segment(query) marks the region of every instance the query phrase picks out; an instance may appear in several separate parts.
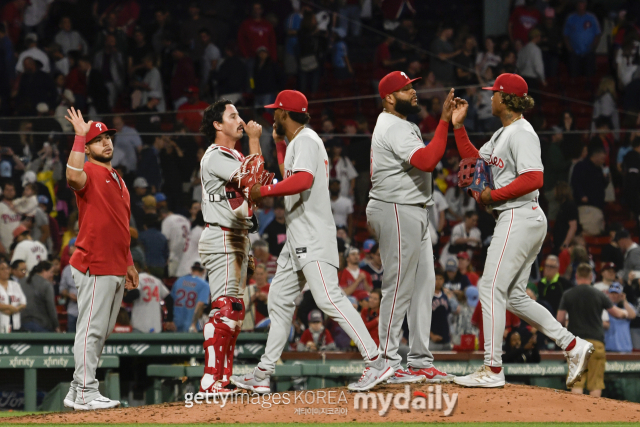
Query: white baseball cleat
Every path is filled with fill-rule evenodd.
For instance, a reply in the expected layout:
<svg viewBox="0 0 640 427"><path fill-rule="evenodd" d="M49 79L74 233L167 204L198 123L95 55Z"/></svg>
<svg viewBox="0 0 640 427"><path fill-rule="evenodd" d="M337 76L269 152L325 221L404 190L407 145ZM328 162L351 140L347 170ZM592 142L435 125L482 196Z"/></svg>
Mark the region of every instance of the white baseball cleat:
<svg viewBox="0 0 640 427"><path fill-rule="evenodd" d="M377 360L368 364L365 368L360 378L357 382L351 383L348 386L348 390L352 391L363 392L371 389L394 375L394 370L388 363L386 359L384 359L379 355Z"/></svg>
<svg viewBox="0 0 640 427"><path fill-rule="evenodd" d="M261 394L270 393L270 376L265 373L257 367L255 367L253 373L244 375L245 376L237 375L231 376L230 379L231 383L242 389Z"/></svg>
<svg viewBox="0 0 640 427"><path fill-rule="evenodd" d="M114 408L120 406L120 402L116 400L112 400L100 395L97 398L85 404L81 404L77 403L74 404L74 410L90 410L105 409Z"/></svg>
<svg viewBox="0 0 640 427"><path fill-rule="evenodd" d="M505 383L504 369L502 369L500 373L496 374L486 365L482 365L477 371L469 375L456 377L453 379L453 383L467 387L493 388L504 387Z"/></svg>
<svg viewBox="0 0 640 427"><path fill-rule="evenodd" d="M74 409L75 405L75 402L69 399L65 398L63 401L63 405L64 407Z"/></svg>
<svg viewBox="0 0 640 427"><path fill-rule="evenodd" d="M588 363L591 356L595 349L591 343L576 336L576 343L573 349L569 351L564 351L564 354L567 359L568 365L568 374L566 382L566 386L570 388L581 379L582 375L587 371Z"/></svg>

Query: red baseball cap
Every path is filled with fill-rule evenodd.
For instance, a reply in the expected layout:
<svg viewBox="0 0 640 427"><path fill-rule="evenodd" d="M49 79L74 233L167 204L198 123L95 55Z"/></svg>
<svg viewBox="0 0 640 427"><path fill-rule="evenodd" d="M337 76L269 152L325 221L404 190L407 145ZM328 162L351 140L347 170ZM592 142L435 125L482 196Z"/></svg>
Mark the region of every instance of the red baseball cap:
<svg viewBox="0 0 640 427"><path fill-rule="evenodd" d="M388 74L382 78L379 84L379 93L381 98L384 99L387 95L397 91L409 84L417 80L422 79L419 77L414 79L410 79L404 72L395 71Z"/></svg>
<svg viewBox="0 0 640 427"><path fill-rule="evenodd" d="M471 259L470 258L467 252L463 251L459 252L458 251L457 257L458 259L462 258L467 260Z"/></svg>
<svg viewBox="0 0 640 427"><path fill-rule="evenodd" d="M487 90L503 92L508 94L512 94L521 97L527 95L528 91L528 86L525 80L520 76L516 74L505 73L498 76L494 83L493 87L482 87L482 89Z"/></svg>
<svg viewBox="0 0 640 427"><path fill-rule="evenodd" d="M188 93L193 94L191 93L199 94L199 89L197 86L191 85L193 86L190 86L185 89L185 93Z"/></svg>
<svg viewBox="0 0 640 427"><path fill-rule="evenodd" d="M279 93L274 103L264 106L264 108L281 109L283 110L301 113L306 113L308 109L308 102L306 96L299 91L291 90L284 90Z"/></svg>
<svg viewBox="0 0 640 427"><path fill-rule="evenodd" d="M20 235L24 233L29 231L27 227L21 224L19 226L14 229L12 234L13 234L14 239Z"/></svg>
<svg viewBox="0 0 640 427"><path fill-rule="evenodd" d="M108 133L111 136L118 132L114 129L108 129L104 123L100 122L92 122L90 129L86 136L86 142L88 143L99 135L104 133Z"/></svg>

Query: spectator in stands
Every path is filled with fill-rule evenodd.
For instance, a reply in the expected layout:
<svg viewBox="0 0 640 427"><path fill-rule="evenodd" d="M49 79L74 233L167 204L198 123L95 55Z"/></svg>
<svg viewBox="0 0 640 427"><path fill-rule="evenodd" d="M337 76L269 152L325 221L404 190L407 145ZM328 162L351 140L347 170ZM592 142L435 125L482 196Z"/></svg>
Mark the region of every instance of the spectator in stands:
<svg viewBox="0 0 640 427"><path fill-rule="evenodd" d="M609 288L617 281L616 267L615 264L611 262L607 262L602 264L601 270L602 280L594 284L593 287L605 293L609 292Z"/></svg>
<svg viewBox="0 0 640 427"><path fill-rule="evenodd" d="M209 292L209 284L204 280L205 276L205 270L199 262L195 262L191 267L190 274L180 277L173 285L171 289L171 296L173 300L173 320L176 327L176 332L197 332L202 331L203 326L200 320L209 304L210 297Z"/></svg>
<svg viewBox="0 0 640 427"><path fill-rule="evenodd" d="M1 252L9 255L11 243L13 242L13 232L20 224L22 218L21 214L15 211L12 203L16 196L15 185L11 182L6 182L3 187L3 198L1 203L0 201L0 217L3 221L0 221L0 234Z"/></svg>
<svg viewBox="0 0 640 427"><path fill-rule="evenodd" d="M262 205L257 209L256 214L258 221L259 225L258 234L261 236L266 228L273 220L275 216L274 207L275 201L273 197L266 197L262 199Z"/></svg>
<svg viewBox="0 0 640 427"><path fill-rule="evenodd" d="M133 42L128 51L129 56L128 61L128 67L127 67L130 78L143 78L147 71L145 68L144 60L147 56L155 54L154 53L153 47L147 43L146 36L142 28L137 27L135 30L133 36Z"/></svg>
<svg viewBox="0 0 640 427"><path fill-rule="evenodd" d="M187 96L185 95L188 88L196 83L196 75L193 61L187 54L187 49L177 44L172 51L172 57L174 62L174 66L170 83L170 94L174 109L179 109L179 107L187 101Z"/></svg>
<svg viewBox="0 0 640 427"><path fill-rule="evenodd" d="M351 161L343 152L343 144L338 142L339 140L335 139L328 145L330 157L329 162L329 173L330 179L336 179L340 181L340 195L352 199L354 198L355 180L358 176L358 175Z"/></svg>
<svg viewBox="0 0 640 427"><path fill-rule="evenodd" d="M136 129L130 126L125 125L123 117L120 115L113 116L113 124L117 132L114 138L114 150L112 164L114 168L120 165L124 165L128 173L134 173L137 169L137 156L142 148L142 140ZM138 181L139 185L143 181ZM146 188L148 185L140 188ZM146 180L143 182L146 184Z"/></svg>
<svg viewBox="0 0 640 427"><path fill-rule="evenodd" d="M622 229L616 233L615 239L624 255L624 265L622 273L622 278L625 283L630 285L635 280L640 279L640 246L631 239L630 233L626 230Z"/></svg>
<svg viewBox="0 0 640 427"><path fill-rule="evenodd" d="M544 190L549 206L547 214L548 218L555 220L561 203L554 194L556 185L562 181L566 182L568 179L568 171L571 165L571 161L565 157L562 147L563 141L563 132L562 128L558 126L554 126L551 130L553 132L551 136L550 143L546 145L546 149L543 154L543 162L545 170Z"/></svg>
<svg viewBox="0 0 640 427"><path fill-rule="evenodd" d="M24 69L24 73L20 76L18 88L11 93L15 100L17 114L28 115L36 115L37 112L36 107L41 102L46 103L50 109L54 107L57 95L55 84L49 74L38 68L34 59L30 57L26 57L23 61Z"/></svg>
<svg viewBox="0 0 640 427"><path fill-rule="evenodd" d="M91 59L87 56L82 56L78 62L78 69L82 76L86 84L86 92L78 94L84 96L88 110L91 115L107 113L110 111L109 102L109 92L105 83L104 77L101 71L93 67Z"/></svg>
<svg viewBox="0 0 640 427"><path fill-rule="evenodd" d="M577 0L576 11L568 16L564 26L563 33L565 45L569 53L569 68L572 78L580 75L593 76L596 71L596 65L595 50L599 43L601 33L599 21L596 16L587 11L587 0Z"/></svg>
<svg viewBox="0 0 640 427"><path fill-rule="evenodd" d="M536 287L538 287L539 299L541 301L546 301L549 305L551 309L551 313L555 316L561 301L563 293L572 287L571 283L565 278L560 275L559 270L559 260L557 256L553 255L550 255L545 259L543 271L543 277Z"/></svg>
<svg viewBox="0 0 640 427"><path fill-rule="evenodd" d="M616 270L622 269L624 262L624 258L621 250L618 244L615 239L616 233L622 229L622 225L618 223L614 223L612 224L608 224L606 230L608 235L610 239L610 242L602 247L602 251L601 253L600 260L602 263L611 262L616 266Z"/></svg>
<svg viewBox="0 0 640 427"><path fill-rule="evenodd" d="M478 342L483 344L484 340L483 322L482 313L482 306L481 301L478 300L477 304L475 307L472 317L472 324L478 328ZM506 310L505 321L505 329L503 337L504 338L513 330L517 330L521 325L521 320L515 315L508 310Z"/></svg>
<svg viewBox="0 0 640 427"><path fill-rule="evenodd" d="M11 280L22 283L23 278L27 277L27 271L26 264L23 260L17 259L11 263Z"/></svg>
<svg viewBox="0 0 640 427"><path fill-rule="evenodd" d="M211 31L205 28L202 28L199 33L200 39L204 48L204 52L202 58L200 59L201 65L200 75L201 83L200 87L206 95L207 94L212 92L214 76L218 66L218 63L222 56L219 48L214 43L212 39Z"/></svg>
<svg viewBox="0 0 640 427"><path fill-rule="evenodd" d="M299 68L298 82L299 90L304 93L316 93L318 89L320 73L320 65L319 60L321 36L315 14L311 11L304 12L300 28L298 32L299 58Z"/></svg>
<svg viewBox="0 0 640 427"><path fill-rule="evenodd" d="M475 201L467 195L468 194L456 185L450 187L446 190L445 197L448 207L446 211L446 217L449 221L453 221L457 222L463 220L465 213L475 210Z"/></svg>
<svg viewBox="0 0 640 427"><path fill-rule="evenodd" d="M11 268L5 258L0 258L0 333L7 333L15 330L16 331L21 329L21 313L26 307L27 301L20 284L13 280L11 276Z"/></svg>
<svg viewBox="0 0 640 427"><path fill-rule="evenodd" d="M499 65L501 61L501 57L495 52L495 43L492 37L489 36L485 38L484 45L484 51L479 51L476 57L476 62L475 67L477 74L484 75L487 69L491 67L495 67Z"/></svg>
<svg viewBox="0 0 640 427"><path fill-rule="evenodd" d="M147 105L151 99L157 99L157 103L154 103L155 111L162 112L166 111L166 106L162 82L162 78L159 71L154 64L154 57L151 55L146 55L142 60L142 65L141 70L145 71L142 81L135 81L131 84L136 89L132 95L132 107L133 109Z"/></svg>
<svg viewBox="0 0 640 427"><path fill-rule="evenodd" d="M456 81L458 85L472 85L478 82L475 71L475 65L477 53L476 52L477 43L475 37L472 35L467 35L464 41L463 47L461 51L453 60L456 64L455 72L456 74Z"/></svg>
<svg viewBox="0 0 640 427"><path fill-rule="evenodd" d="M470 258L467 252L462 251L457 254L458 268L458 272L463 275L467 277L471 285L476 286L479 279L478 274L474 272L474 270L470 262Z"/></svg>
<svg viewBox="0 0 640 427"><path fill-rule="evenodd" d="M440 28L438 36L431 44L431 52L437 56L431 59L431 68L437 80L447 87L451 85L455 82L454 65L453 58L460 54L462 50L455 50L450 41L454 34L454 30L452 24L443 24Z"/></svg>
<svg viewBox="0 0 640 427"><path fill-rule="evenodd" d="M18 44L24 20L24 10L29 1L23 0L13 0L6 3L2 10L2 20L6 25L8 34L14 46Z"/></svg>
<svg viewBox="0 0 640 427"><path fill-rule="evenodd" d="M627 153L623 160L621 169L622 169L624 178L623 185L623 193L625 197L625 200L632 211L638 224L638 229L640 229L640 137L635 137L631 142L631 146L632 150Z"/></svg>
<svg viewBox="0 0 640 427"><path fill-rule="evenodd" d="M509 37L514 45L519 41L523 47L528 41L529 32L537 26L540 21L540 13L537 7L535 0L525 0L524 5L516 7L510 15L508 27Z"/></svg>
<svg viewBox="0 0 640 427"><path fill-rule="evenodd" d="M565 158L572 161L573 165L580 161L584 155L583 152L585 147L580 135L575 133L569 133L577 130L573 113L570 111L565 111L562 116L560 126L562 128L563 134L562 148Z"/></svg>
<svg viewBox="0 0 640 427"><path fill-rule="evenodd" d="M318 310L312 310L308 316L309 327L304 332L301 337L297 347L297 351L328 351L335 350L336 346L333 340L331 333L323 325L323 314Z"/></svg>
<svg viewBox="0 0 640 427"><path fill-rule="evenodd" d="M184 45L189 47L190 52L196 54L193 56L198 57L202 55L204 46L203 46L199 37L199 33L201 29L207 29L213 32L214 30L214 25L212 21L201 13L199 2L195 1L191 1L188 6L188 10L189 18L183 21L180 26L180 34L179 41Z"/></svg>
<svg viewBox="0 0 640 427"><path fill-rule="evenodd" d="M51 71L49 58L45 52L38 48L38 36L33 33L28 33L25 38L25 42L27 49L21 52L16 62L15 71L19 73L25 73L25 64L24 62L25 58L31 58L35 61L40 63L41 70L47 74Z"/></svg>
<svg viewBox="0 0 640 427"><path fill-rule="evenodd" d="M117 49L120 52L126 52L129 40L123 29L117 25L118 18L116 13L112 12L106 14L102 20L102 27L92 48L91 51L97 51L104 47L107 37L111 36L115 37Z"/></svg>
<svg viewBox="0 0 640 427"><path fill-rule="evenodd" d="M630 313L613 305L607 296L591 286L592 270L589 264L583 263L578 266L576 273L576 286L563 294L557 315L557 319L561 324L565 325L572 334L582 337L594 345L595 350L590 359L587 374L573 387L572 392L582 394L586 384L591 396L600 397L604 384L605 353L604 340L604 332L602 320L602 311L606 310L610 316L626 319L630 317Z"/></svg>
<svg viewBox="0 0 640 427"><path fill-rule="evenodd" d="M61 46L65 55L72 50L77 50L84 54L88 54L88 45L80 33L72 29L72 23L70 17L65 16L60 19L59 26L60 30L55 37L55 42Z"/></svg>
<svg viewBox="0 0 640 427"><path fill-rule="evenodd" d="M160 224L158 218L155 214L146 213L144 217L144 222L143 231L139 233L139 241L143 248L145 253L145 259L148 270L152 275L161 278L165 278L165 271L169 254L168 243L167 239L160 230Z"/></svg>
<svg viewBox="0 0 640 427"><path fill-rule="evenodd" d="M169 250L168 267L168 273L169 277L176 277L177 270L185 250L192 242L189 241L189 232L191 228L190 222L186 217L172 212L167 207L163 207L158 210L161 226L161 232L166 237Z"/></svg>
<svg viewBox="0 0 640 427"><path fill-rule="evenodd" d="M109 92L108 100L109 106L112 110L115 107L117 99L124 89L126 76L125 63L125 58L122 52L118 50L116 38L114 35L107 35L103 49L97 52L93 62L95 69L100 70L104 78L105 84Z"/></svg>
<svg viewBox="0 0 640 427"><path fill-rule="evenodd" d="M629 303L620 283L614 281L608 289L608 296L614 306L622 310L626 310L628 317L623 319L619 319L610 315L609 322L609 327L605 332L604 340L606 351L621 352L629 353L633 351L630 329L630 324L632 320L636 318L636 312L633 306Z"/></svg>
<svg viewBox="0 0 640 427"><path fill-rule="evenodd" d="M17 260L25 260L28 272L29 273L41 260L46 260L48 256L48 252L45 246L40 241L34 241L28 228L25 225L21 224L13 230L15 248L13 249L11 262L13 263Z"/></svg>
<svg viewBox="0 0 640 427"><path fill-rule="evenodd" d="M465 289L472 285L466 275L460 273L458 266L458 262L456 258L449 258L445 265L445 278L444 289L451 291L457 299L462 299L465 293ZM462 252L460 253L466 254L466 252Z"/></svg>
<svg viewBox="0 0 640 427"><path fill-rule="evenodd" d="M559 253L564 249L568 248L575 235L579 234L580 230L578 209L573 199L571 189L567 183L563 181L558 181L555 187L554 196L555 203L558 207L556 218L553 229L553 240L555 253Z"/></svg>
<svg viewBox="0 0 640 427"><path fill-rule="evenodd" d="M333 75L336 80L341 81L351 79L354 74L349 57L347 44L343 38L339 37L336 33L332 33L332 39L333 43L332 50L332 59Z"/></svg>
<svg viewBox="0 0 640 427"><path fill-rule="evenodd" d="M377 90L379 82L384 76L396 69L400 69L404 68L407 58L403 56L399 57L392 55L392 50L393 50L396 38L389 34L384 40L384 41L377 46L374 61L374 76L373 87Z"/></svg>
<svg viewBox="0 0 640 427"><path fill-rule="evenodd" d="M562 52L563 44L562 28L557 23L555 19L555 9L548 7L544 11L543 25L537 27L541 32L541 40L539 44L542 51L543 60L545 68L545 75L549 78L556 77L557 73L560 56Z"/></svg>
<svg viewBox="0 0 640 427"><path fill-rule="evenodd" d="M233 43L229 43L224 47L225 61L221 64L217 74L217 81L218 93L220 97L224 98L236 103L242 99L242 95L246 90L249 78L247 72L247 68L244 63L236 54L237 47Z"/></svg>
<svg viewBox="0 0 640 427"><path fill-rule="evenodd" d="M628 84L632 81L638 70L638 44L637 35L631 35L626 37L621 49L617 50L615 59L617 70L617 75L620 87L624 90Z"/></svg>
<svg viewBox="0 0 640 427"><path fill-rule="evenodd" d="M615 141L619 141L620 135L620 121L617 104L617 95L615 81L611 76L604 76L600 82L596 95L595 101L593 105L593 109L591 131L597 130L599 123L605 124L609 124L609 129L613 129ZM604 138L608 132L596 135ZM598 121L600 118L607 119ZM608 154L611 151L607 150Z"/></svg>
<svg viewBox="0 0 640 427"><path fill-rule="evenodd" d="M340 189L341 185L339 179L331 179L329 186L331 204L331 208L334 220L337 227L347 227L349 235L353 235L353 220L354 204L352 200L341 195L341 190Z"/></svg>
<svg viewBox="0 0 640 427"><path fill-rule="evenodd" d="M380 289L382 284L382 278L384 270L381 259L379 245L376 241L368 250L369 252L369 257L364 261L364 265L360 266L362 270L370 275L373 289ZM367 251L365 244L364 251Z"/></svg>
<svg viewBox="0 0 640 427"><path fill-rule="evenodd" d="M284 76L278 64L270 58L268 49L264 46L260 46L256 52L255 64L253 69L255 104L256 108L261 108L265 105L273 103L277 94L284 86Z"/></svg>
<svg viewBox="0 0 640 427"><path fill-rule="evenodd" d="M347 266L339 274L339 285L347 296L354 295L359 301L365 299L373 289L373 285L371 277L369 273L359 268L360 258L360 252L356 247L351 247L348 251L346 259Z"/></svg>
<svg viewBox="0 0 640 427"><path fill-rule="evenodd" d="M264 319L269 317L268 306L268 295L270 287L268 280L266 265L257 262L253 278L253 283L247 286L246 294L250 301L246 312L251 313L253 322L255 326L259 325Z"/></svg>
<svg viewBox="0 0 640 427"><path fill-rule="evenodd" d="M535 28L529 31L529 41L518 53L517 66L520 74L526 81L530 91L539 90L540 86L547 86L545 75L545 71L542 52L539 46L541 39L541 31Z"/></svg>
<svg viewBox="0 0 640 427"><path fill-rule="evenodd" d="M270 224L265 229L261 237L269 243L269 253L277 257L280 253L286 241L286 232L284 202L280 199L276 201L274 209L274 217Z"/></svg>
<svg viewBox="0 0 640 427"><path fill-rule="evenodd" d="M47 261L40 261L31 271L27 279L22 287L27 302L27 306L21 314L22 330L33 332L60 332L59 327L55 302L53 284L52 282L54 273L52 264Z"/></svg>
<svg viewBox="0 0 640 427"><path fill-rule="evenodd" d="M574 198L578 205L580 223L586 234L599 235L604 229L604 218L602 210L604 207L605 189L609 181L609 177L603 172L603 166L606 160L607 154L603 147L590 145L589 150L588 157L576 164L571 175L571 185L573 192Z"/></svg>
<svg viewBox="0 0 640 427"><path fill-rule="evenodd" d="M540 355L537 346L537 334L531 334L530 338L526 344L522 347L521 337L518 331L513 330L506 336L506 345L505 352L502 356L502 363L540 363Z"/></svg>
<svg viewBox="0 0 640 427"><path fill-rule="evenodd" d="M257 240L253 243L252 247L256 265L260 264L264 266L266 274L266 280L270 282L275 275L277 268L277 257L269 253L269 247L268 243L264 240Z"/></svg>
<svg viewBox="0 0 640 427"><path fill-rule="evenodd" d="M134 332L147 333L159 333L163 331L163 318L162 314L161 301L164 300L164 304L167 310L167 330L175 331L176 327L173 321L173 302L170 292L160 279L148 273L143 265L134 263L136 270L140 272L139 276L140 284L137 289L127 290L123 298L123 302L132 304L131 315L131 325Z"/></svg>
<svg viewBox="0 0 640 427"><path fill-rule="evenodd" d="M451 311L449 299L443 290L446 278L445 274L440 268L436 268L435 273L435 290L432 302L432 313L430 334L429 347L429 351L451 350L451 338L448 317Z"/></svg>
<svg viewBox="0 0 640 427"><path fill-rule="evenodd" d="M441 252L440 261L440 265L446 265L447 260L451 259L455 259L457 254L462 251L466 251L471 259L473 256L473 248L480 248L482 244L480 231L477 227L478 219L478 214L474 211L467 211L464 216L464 221L452 228L450 241L444 247Z"/></svg>
<svg viewBox="0 0 640 427"><path fill-rule="evenodd" d="M252 58L259 47L264 46L268 49L270 57L275 61L277 60L277 53L276 34L270 22L262 17L263 13L262 3L257 2L252 3L251 17L241 23L238 33L238 45L241 53L244 58Z"/></svg>
<svg viewBox="0 0 640 427"><path fill-rule="evenodd" d="M286 38L285 42L283 63L284 67L284 71L287 76L293 76L297 74L298 68L298 32L300 28L303 16L302 9L307 10L308 6L300 5L292 5L294 8L293 12L288 16L285 25Z"/></svg>
<svg viewBox="0 0 640 427"><path fill-rule="evenodd" d="M369 295L367 305L367 307L362 309L361 316L369 333L376 344L379 345L379 335L378 331L379 327L379 316L380 302L382 297L380 289L373 289Z"/></svg>
<svg viewBox="0 0 640 427"><path fill-rule="evenodd" d="M475 340L478 333L477 329L473 324L472 319L475 308L479 300L479 292L476 286L468 286L465 290L464 295L458 299L458 308L454 310L450 319L451 342L454 344L454 351L459 345L461 350L471 350L475 349Z"/></svg>
<svg viewBox="0 0 640 427"><path fill-rule="evenodd" d="M77 293L75 282L72 276L71 265L67 264L63 270L60 279L59 289L60 295L68 300L67 307L67 327L66 332L76 333L76 325L78 316ZM75 243L77 238L74 238L69 241L69 256L72 255L76 248Z"/></svg>

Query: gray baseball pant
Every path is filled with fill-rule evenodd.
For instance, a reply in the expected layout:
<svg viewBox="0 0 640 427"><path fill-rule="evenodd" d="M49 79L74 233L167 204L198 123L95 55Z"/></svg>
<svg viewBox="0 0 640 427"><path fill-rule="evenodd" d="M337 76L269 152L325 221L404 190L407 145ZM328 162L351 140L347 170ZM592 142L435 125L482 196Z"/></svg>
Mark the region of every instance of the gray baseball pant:
<svg viewBox="0 0 640 427"><path fill-rule="evenodd" d="M275 373L275 366L287 342L295 309L295 300L307 282L314 299L319 308L328 316L335 320L356 344L364 360L368 361L378 356L378 350L358 312L354 308L340 289L336 267L321 261L313 261L306 264L301 271L294 271L292 259L287 258L286 265L279 265L269 290L268 308L271 324L265 351L258 366L269 375Z"/></svg>
<svg viewBox="0 0 640 427"><path fill-rule="evenodd" d="M114 276L110 275L96 276L91 275L88 269L85 275L75 268L71 266L72 276L77 288L77 294L78 314L74 348L75 369L73 378L66 398L79 404L86 404L100 396L98 389L99 382L96 378L96 368L106 340L114 328L121 305L125 286L125 276Z"/></svg>
<svg viewBox="0 0 640 427"><path fill-rule="evenodd" d="M408 365L417 369L433 367L433 356L429 349L433 294L435 290L434 260L430 234L428 230L428 209L419 206L388 203L371 199L366 210L368 222L378 238L384 271L382 282L382 300L380 305L379 324L380 352L396 370L400 368L401 360L398 349L402 334L402 326L405 316L408 315L409 337L410 350L407 357Z"/></svg>
<svg viewBox="0 0 640 427"><path fill-rule="evenodd" d="M496 367L502 366L502 346L507 309L553 340L563 349L570 344L575 337L557 321L550 312L527 295L526 289L532 265L543 244L547 231L547 218L537 203L533 202L521 207L502 211L499 215L488 251L483 275L478 284L480 300L482 306L484 342L484 365Z"/></svg>

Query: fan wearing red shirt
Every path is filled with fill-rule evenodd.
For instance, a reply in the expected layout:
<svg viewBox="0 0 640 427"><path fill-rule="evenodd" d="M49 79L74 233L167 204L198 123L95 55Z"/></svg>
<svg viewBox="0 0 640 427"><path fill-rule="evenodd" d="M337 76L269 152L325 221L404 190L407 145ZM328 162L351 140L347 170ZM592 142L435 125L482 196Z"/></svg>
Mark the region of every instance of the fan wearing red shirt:
<svg viewBox="0 0 640 427"><path fill-rule="evenodd" d="M245 58L253 58L258 48L265 45L269 51L269 55L274 62L277 61L277 49L275 32L270 22L262 18L263 10L262 5L258 2L253 2L252 9L252 17L243 21L238 33L238 43L240 51Z"/></svg>
<svg viewBox="0 0 640 427"><path fill-rule="evenodd" d="M509 35L512 41L520 40L523 46L529 42L529 32L537 26L540 21L541 17L539 10L536 7L536 0L526 0L525 6L516 7L513 11L509 19Z"/></svg>
<svg viewBox="0 0 640 427"><path fill-rule="evenodd" d="M209 104L199 99L199 88L196 86L189 86L185 91L188 98L187 102L183 104L178 108L178 112L176 116L177 120L182 122L191 132L199 132L200 127L204 113L204 111L209 105Z"/></svg>
<svg viewBox="0 0 640 427"><path fill-rule="evenodd" d="M309 327L302 334L298 347L298 351L334 350L335 346L333 338L328 329L324 327L322 313L318 310L312 310L308 316L308 323Z"/></svg>
<svg viewBox="0 0 640 427"><path fill-rule="evenodd" d="M353 246L349 251L347 258L347 266L339 275L339 285L343 290L347 296L353 296L360 300L367 298L369 296L369 292L373 289L373 285L371 277L369 273L359 268L360 257L359 250Z"/></svg>
<svg viewBox="0 0 640 427"><path fill-rule="evenodd" d="M64 400L64 406L80 410L106 409L119 406L120 402L100 396L96 371L106 338L113 331L122 301L124 289L132 290L138 286L138 273L134 267L130 250L130 198L128 190L123 180L111 165L113 154L112 136L116 131L108 128L101 122L85 122L80 112L71 107L66 118L73 125L76 136L68 161L66 175L68 185L75 191L79 214L79 232L75 243L76 249L71 257L72 274L77 290L78 317L74 348L75 372L69 391ZM85 164L85 154L90 160Z"/></svg>
<svg viewBox="0 0 640 427"><path fill-rule="evenodd" d="M362 318L373 340L379 345L379 314L380 302L382 297L380 289L375 289L369 294L368 307L362 309L361 314Z"/></svg>

